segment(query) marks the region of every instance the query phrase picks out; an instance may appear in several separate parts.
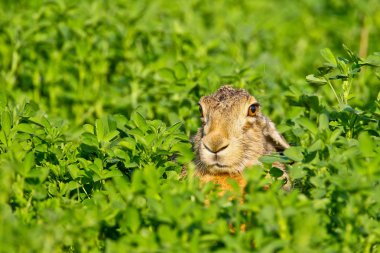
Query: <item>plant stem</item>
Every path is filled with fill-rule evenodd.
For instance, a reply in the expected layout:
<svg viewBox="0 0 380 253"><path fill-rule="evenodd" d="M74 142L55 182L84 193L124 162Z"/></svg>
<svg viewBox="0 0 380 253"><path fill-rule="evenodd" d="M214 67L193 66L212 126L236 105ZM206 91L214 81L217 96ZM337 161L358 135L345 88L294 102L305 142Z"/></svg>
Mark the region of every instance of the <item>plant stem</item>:
<svg viewBox="0 0 380 253"><path fill-rule="evenodd" d="M338 101L338 102L341 107L342 103L342 102L339 98L335 90L330 81L331 80L327 80L327 81L335 96Z"/></svg>

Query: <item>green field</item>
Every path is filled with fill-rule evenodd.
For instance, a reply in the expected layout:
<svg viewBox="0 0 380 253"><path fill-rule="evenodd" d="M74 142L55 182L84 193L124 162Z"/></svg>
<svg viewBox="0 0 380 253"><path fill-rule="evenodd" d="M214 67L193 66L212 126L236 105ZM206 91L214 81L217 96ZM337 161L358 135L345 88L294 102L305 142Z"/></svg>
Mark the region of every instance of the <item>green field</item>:
<svg viewBox="0 0 380 253"><path fill-rule="evenodd" d="M380 252L380 67L380 4L378 0L224 1L179 0L136 1L2 0L0 7L0 252L290 252L366 252ZM244 204L234 197L238 191L219 196L216 185L202 185L192 177L180 179L182 167L194 170L190 138L201 124L197 104L201 96L210 94L223 84L246 89L259 100L265 114L271 118L291 145L283 156L267 156L262 159L263 165L244 170L248 182ZM293 183L293 191L283 192L274 172L271 180L264 178L273 161L284 161ZM262 189L269 181L273 183L268 191ZM238 229L243 223L247 226L246 232Z"/></svg>

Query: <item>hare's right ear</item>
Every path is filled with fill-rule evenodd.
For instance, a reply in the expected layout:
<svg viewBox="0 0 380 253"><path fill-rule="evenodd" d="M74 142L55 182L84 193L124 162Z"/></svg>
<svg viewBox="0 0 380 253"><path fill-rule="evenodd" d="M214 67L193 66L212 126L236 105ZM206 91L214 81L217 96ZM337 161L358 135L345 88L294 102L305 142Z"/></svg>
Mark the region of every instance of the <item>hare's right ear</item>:
<svg viewBox="0 0 380 253"><path fill-rule="evenodd" d="M265 117L263 117L264 121L263 132L266 137L267 141L274 147L277 152L279 152L283 151L287 148L290 147L289 145L283 137L278 131L276 128L274 123L267 118Z"/></svg>

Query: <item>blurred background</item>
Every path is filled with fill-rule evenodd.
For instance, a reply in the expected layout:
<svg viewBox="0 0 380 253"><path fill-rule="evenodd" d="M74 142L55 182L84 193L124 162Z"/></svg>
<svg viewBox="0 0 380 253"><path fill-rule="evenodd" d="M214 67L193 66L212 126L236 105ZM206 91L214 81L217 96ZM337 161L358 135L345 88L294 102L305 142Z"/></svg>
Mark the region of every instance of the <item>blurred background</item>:
<svg viewBox="0 0 380 253"><path fill-rule="evenodd" d="M149 119L157 118L172 124L179 121L184 122L187 134L194 132L198 124L196 104L200 96L211 93L224 83L246 88L260 100L266 113L272 115L275 121L282 121L284 113L295 109L289 107L289 97L298 90L312 94L316 91L306 83L305 76L315 71L322 62L320 50L328 46L335 55L344 55L342 43L363 58L379 50L380 34L380 3L376 0L320 0L284 1L280 0L260 1L164 1L126 1L122 0L104 1L26 1L2 1L0 7L0 83L2 90L16 102L31 100L50 116L67 120L74 129L106 114L120 113L128 116L136 108ZM365 101L372 100L376 97L379 89L379 79L364 74L360 77L367 86L353 85L355 96L350 104L365 107ZM319 94L328 102L335 99L327 85Z"/></svg>

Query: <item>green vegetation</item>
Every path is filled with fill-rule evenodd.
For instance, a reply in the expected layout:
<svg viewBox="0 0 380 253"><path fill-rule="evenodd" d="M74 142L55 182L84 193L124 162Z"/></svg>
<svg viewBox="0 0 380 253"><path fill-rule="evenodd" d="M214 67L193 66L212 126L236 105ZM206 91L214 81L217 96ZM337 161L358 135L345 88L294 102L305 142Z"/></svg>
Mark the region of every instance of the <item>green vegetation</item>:
<svg viewBox="0 0 380 253"><path fill-rule="evenodd" d="M226 1L124 1L120 0L108 1L17 1L0 2L0 252L380 252L380 103L379 82L380 7L377 0ZM292 146L280 157L263 157L264 168L256 167L245 171L248 182L246 200L243 204L229 194L220 198L214 185L199 186L199 182L191 178L179 180L183 165L193 171L190 137L200 124L197 102L200 96L211 93L224 83L247 89L259 99L266 114L273 120ZM263 191L265 171L276 160L286 161L295 189L289 193L281 191L281 182L273 183L269 190ZM238 229L243 223L247 228L245 232Z"/></svg>

